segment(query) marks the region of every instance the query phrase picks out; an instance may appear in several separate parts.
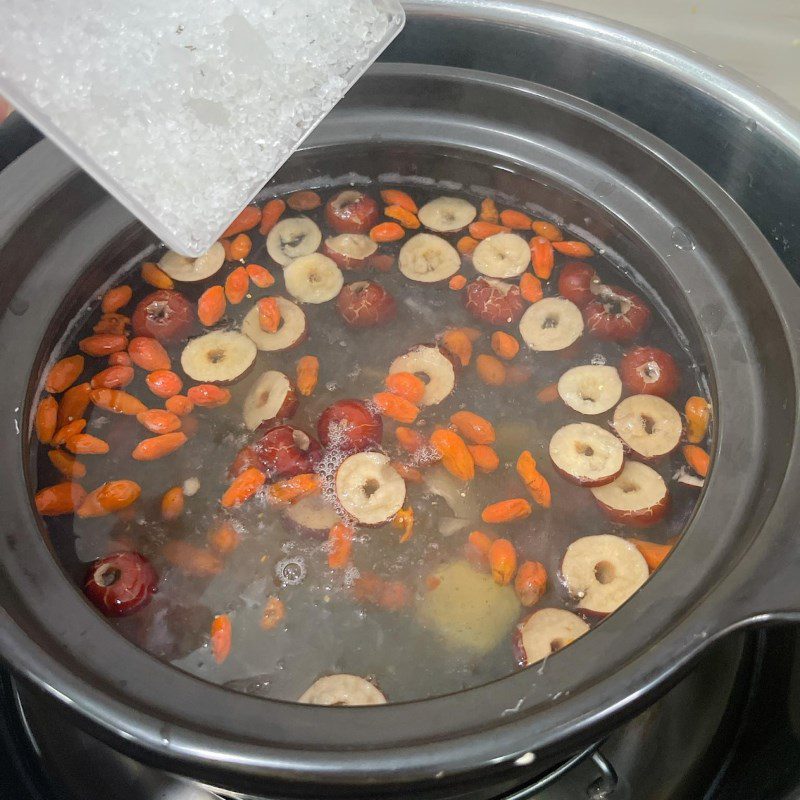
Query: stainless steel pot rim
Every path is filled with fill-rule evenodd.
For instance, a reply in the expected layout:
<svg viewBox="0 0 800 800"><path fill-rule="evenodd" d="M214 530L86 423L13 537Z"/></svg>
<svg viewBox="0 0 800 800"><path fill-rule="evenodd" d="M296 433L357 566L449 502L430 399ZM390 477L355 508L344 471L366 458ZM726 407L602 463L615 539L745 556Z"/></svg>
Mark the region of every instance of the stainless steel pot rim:
<svg viewBox="0 0 800 800"><path fill-rule="evenodd" d="M409 777L469 768L514 756L529 749L532 736L528 716L532 695L523 698L523 704L498 709L496 718L474 720L474 727L454 742L405 746L392 745L391 752L365 754L361 765L350 761L342 771L340 752L319 753L298 748L271 751L261 746L259 731L254 728L252 743L206 735L197 731L182 731L180 724L163 724L144 706L132 712L121 686L113 694L87 697L80 679L43 652L32 651L17 660L16 665L53 692L61 691L63 700L117 733L155 750L162 750L195 761L223 762L290 776L298 767L339 780L356 773L380 781L382 769L392 772L402 768ZM640 658L634 675L629 667L617 682L625 685L628 691L605 693L610 702L606 707L584 707L576 716L560 716L558 700L537 720L535 742L543 750L558 740L581 738L585 729L626 706L631 707L671 673L685 664L697 650L696 643L711 640L708 631L688 620L676 626L663 637L675 645L676 658L670 670L664 673L657 668L657 658ZM374 710L345 709L327 710L294 708L292 725L312 731L320 713L336 715L337 725L372 727ZM773 294L794 303L795 287L760 236L755 251L772 265ZM18 649L25 635L6 623L0 632L4 652ZM382 724L390 728L396 724L404 706L413 717L415 703L381 709ZM738 208L715 187L714 194L722 209L738 219ZM422 702L429 705L431 715L448 715L448 698ZM187 687L192 681L203 694L223 692L182 675ZM226 692L222 701L239 708L236 700ZM732 613L729 627L740 624ZM796 458L791 465L792 474L797 470ZM580 642L573 647L578 658ZM592 695L600 698L600 690Z"/></svg>

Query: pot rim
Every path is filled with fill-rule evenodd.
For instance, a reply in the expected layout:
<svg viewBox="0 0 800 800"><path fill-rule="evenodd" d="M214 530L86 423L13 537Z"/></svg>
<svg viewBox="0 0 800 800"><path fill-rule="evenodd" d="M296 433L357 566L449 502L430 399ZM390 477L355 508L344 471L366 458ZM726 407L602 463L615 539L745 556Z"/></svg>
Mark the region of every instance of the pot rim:
<svg viewBox="0 0 800 800"><path fill-rule="evenodd" d="M547 685L552 669L533 687L526 685L538 667L462 693L374 709L320 709L238 695L196 679L153 659L114 633L119 652L129 647L132 661L143 665L149 659L153 678L164 677L165 686L182 685L175 697L198 690L230 713L241 711L237 736L207 734L217 720L207 714L206 725L194 730L171 721L165 729L164 705L146 703L112 678L101 687L92 685L93 672L65 652L64 664L37 645L6 615L0 628L2 649L25 675L102 728L139 745L193 762L211 763L295 779L299 776L339 782L355 776L367 780L397 779L397 770L402 770L406 779L474 769L479 765L511 759L531 748L531 713L537 711L537 755L565 740L577 741L594 726L624 709L630 714L649 694L678 672L701 648L740 621L733 617L709 635L708 620L691 613L702 597L681 597L682 619L665 621L659 644L672 647L675 658L665 670L653 646L615 672L613 691L609 676L567 700L551 697L545 709L537 707L535 694L544 694L559 684ZM453 704L464 694L473 699L472 707L494 707L494 712L457 732L444 732L453 739L389 745L383 750L373 736L373 746L355 750L340 736L335 739L340 748L320 752L297 745L280 747L258 735L267 721L264 703L277 709L271 721L281 728L281 712L291 711L293 734L313 740L322 720L334 722L338 732L412 729L419 720L421 705L441 725L464 717ZM636 601L621 609L584 641L579 641L558 657L563 663L588 657L600 631L607 640L635 621L644 608L657 608L657 590L680 571L679 559L672 559L640 592ZM749 220L743 229L748 233L748 248L762 271L767 270L775 305L799 312L798 290L773 252ZM739 225L744 214L706 175L648 134L659 153L671 164L678 163L717 205L720 214ZM24 183L28 162L50 158L47 145L41 145L12 168L12 178ZM490 702L498 686L516 680L522 704ZM96 633L104 623L85 607L80 623ZM484 75L483 81L521 87L522 82ZM629 130L635 127L604 111L599 116ZM793 341L788 312L782 320L787 341ZM565 98L563 93L537 89L538 95ZM800 466L793 457L786 474L798 474ZM793 351L793 374L798 375L797 352ZM342 767L342 750L349 754L347 768ZM66 180L73 170L63 170L59 180ZM8 219L0 207L0 224ZM578 706L575 702L580 695L586 701Z"/></svg>

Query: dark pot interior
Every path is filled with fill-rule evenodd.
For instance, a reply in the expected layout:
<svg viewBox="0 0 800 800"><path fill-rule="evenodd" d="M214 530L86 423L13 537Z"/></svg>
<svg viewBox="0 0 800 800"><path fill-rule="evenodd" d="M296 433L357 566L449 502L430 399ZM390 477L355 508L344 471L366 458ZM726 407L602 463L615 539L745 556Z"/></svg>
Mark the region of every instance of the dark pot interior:
<svg viewBox="0 0 800 800"><path fill-rule="evenodd" d="M231 786L252 787L265 777L279 780L292 795L313 781L325 781L330 791L371 797L405 782L438 797L478 769L494 763L499 782L509 785L559 759L565 751L591 741L612 723L633 713L669 684L707 643L774 606L764 584L773 580L777 598L789 573L777 568L776 552L798 505L787 489L798 470L794 450L798 369L796 336L788 322L800 312L800 292L747 216L699 169L651 136L608 113L551 90L475 73L409 66L378 68L364 78L275 181L303 181L324 171L417 174L484 185L525 198L534 184L541 205L569 220L582 220L589 235L603 241L621 267L630 264L688 335L709 376L716 415L715 467L696 513L675 553L628 605L548 664L461 694L376 709L319 709L245 697L201 682L152 659L118 636L90 609L53 559L46 539L31 535L38 524L30 503L29 411L39 372L58 332L109 274L153 245L153 238L83 175L72 170L46 145L38 146L9 171L7 187L24 180L29 188L0 222L0 262L4 270L0 332L3 341L0 413L18 429L0 440L1 462L16 465L0 489L6 516L0 545L0 600L7 616L0 630L1 650L17 669L67 702L100 735L150 760L169 755L176 767ZM532 749L536 766L514 769L512 759Z"/></svg>

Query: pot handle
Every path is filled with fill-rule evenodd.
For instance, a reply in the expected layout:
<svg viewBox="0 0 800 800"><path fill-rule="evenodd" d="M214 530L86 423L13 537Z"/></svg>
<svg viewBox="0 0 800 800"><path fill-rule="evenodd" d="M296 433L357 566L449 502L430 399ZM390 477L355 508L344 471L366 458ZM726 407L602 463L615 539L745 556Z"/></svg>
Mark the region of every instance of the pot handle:
<svg viewBox="0 0 800 800"><path fill-rule="evenodd" d="M582 763L591 760L601 775L586 788L585 796L590 800L616 800L619 781L617 774L612 765L602 754L599 748L603 742L596 742L578 753L547 774L497 800L532 800L541 792L553 785Z"/></svg>

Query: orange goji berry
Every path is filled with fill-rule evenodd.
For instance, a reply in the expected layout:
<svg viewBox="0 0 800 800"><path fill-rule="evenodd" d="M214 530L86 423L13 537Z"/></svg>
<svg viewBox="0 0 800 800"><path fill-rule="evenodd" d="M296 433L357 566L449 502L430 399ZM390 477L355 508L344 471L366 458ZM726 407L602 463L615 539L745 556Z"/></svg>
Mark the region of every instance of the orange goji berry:
<svg viewBox="0 0 800 800"><path fill-rule="evenodd" d="M116 480L107 482L98 487L88 494L77 510L77 516L84 518L105 516L128 507L138 499L141 493L141 487L136 482L128 480Z"/></svg>
<svg viewBox="0 0 800 800"><path fill-rule="evenodd" d="M425 383L418 377L412 373L406 372L396 372L387 376L385 380L385 384L389 392L405 399L412 403L417 404L421 401L424 395L426 387Z"/></svg>
<svg viewBox="0 0 800 800"><path fill-rule="evenodd" d="M90 384L86 382L71 387L62 395L59 405L57 424L59 428L74 420L79 419L83 417L90 403L90 395L91 389Z"/></svg>
<svg viewBox="0 0 800 800"><path fill-rule="evenodd" d="M147 410L147 407L136 397L126 392L116 389L95 389L90 392L90 399L93 404L98 407L112 412L127 415L135 415Z"/></svg>
<svg viewBox="0 0 800 800"><path fill-rule="evenodd" d="M261 471L254 467L250 467L237 476L222 496L221 503L226 508L237 506L254 496L263 485L266 479L266 475Z"/></svg>
<svg viewBox="0 0 800 800"><path fill-rule="evenodd" d="M377 604L379 603L384 584L383 580L373 572L369 571L361 571L359 575L353 582L353 593L357 601L365 603Z"/></svg>
<svg viewBox="0 0 800 800"><path fill-rule="evenodd" d="M685 458L689 466L701 477L706 477L708 472L710 461L710 457L708 453L697 445L690 444L683 446L682 450Z"/></svg>
<svg viewBox="0 0 800 800"><path fill-rule="evenodd" d="M488 473L496 471L499 466L499 457L493 448L488 445L469 445L468 448L473 457L476 466L481 472Z"/></svg>
<svg viewBox="0 0 800 800"><path fill-rule="evenodd" d="M250 230L260 223L262 212L258 207L250 205L244 208L230 224L222 234L223 237L230 237Z"/></svg>
<svg viewBox="0 0 800 800"><path fill-rule="evenodd" d="M411 594L407 586L401 581L394 580L383 582L378 603L380 607L388 611L398 611L408 605L411 599Z"/></svg>
<svg viewBox="0 0 800 800"><path fill-rule="evenodd" d="M110 449L108 443L92 435L83 433L79 433L68 438L65 443L66 448L72 453L78 455L102 455L108 453Z"/></svg>
<svg viewBox="0 0 800 800"><path fill-rule="evenodd" d="M415 483L421 483L423 479L421 471L417 468L399 461L392 461L390 463L392 467L405 481Z"/></svg>
<svg viewBox="0 0 800 800"><path fill-rule="evenodd" d="M487 523L494 524L500 524L514 521L525 518L533 512L530 503L526 500L522 498L514 498L487 505L482 512L482 520Z"/></svg>
<svg viewBox="0 0 800 800"><path fill-rule="evenodd" d="M249 277L245 268L241 266L233 270L227 277L225 281L225 294L228 301L234 305L239 304L245 297L249 289Z"/></svg>
<svg viewBox="0 0 800 800"><path fill-rule="evenodd" d="M458 274L451 277L448 283L449 288L455 291L459 291L465 287L467 283L467 280L465 276L460 274Z"/></svg>
<svg viewBox="0 0 800 800"><path fill-rule="evenodd" d="M474 476L474 459L462 438L456 433L447 429L439 429L431 435L430 444L441 454L442 463L449 473L464 481L471 480Z"/></svg>
<svg viewBox="0 0 800 800"><path fill-rule="evenodd" d="M87 424L85 419L76 419L57 429L51 440L51 444L55 446L60 446L65 444L67 440L83 431Z"/></svg>
<svg viewBox="0 0 800 800"><path fill-rule="evenodd" d="M508 227L489 222L480 221L469 224L469 233L471 237L477 240L482 240L499 233L507 233L511 231Z"/></svg>
<svg viewBox="0 0 800 800"><path fill-rule="evenodd" d="M636 539L629 539L628 541L635 545L644 558L651 572L657 569L670 553L672 549L672 545L666 544L659 544Z"/></svg>
<svg viewBox="0 0 800 800"><path fill-rule="evenodd" d="M258 300L257 305L258 309L259 323L262 330L269 333L275 333L279 329L281 322L281 313L275 297L265 297Z"/></svg>
<svg viewBox="0 0 800 800"><path fill-rule="evenodd" d="M472 342L466 332L461 329L451 329L446 331L442 334L441 341L442 346L452 355L456 357L462 366L467 366L470 362L473 350Z"/></svg>
<svg viewBox="0 0 800 800"><path fill-rule="evenodd" d="M405 229L418 229L421 223L415 214L400 206L396 205L391 205L384 209L384 215L399 222Z"/></svg>
<svg viewBox="0 0 800 800"><path fill-rule="evenodd" d="M488 557L493 539L483 532L475 530L471 532L468 537L468 542L479 551L479 552Z"/></svg>
<svg viewBox="0 0 800 800"><path fill-rule="evenodd" d="M78 484L74 482L63 482L39 490L35 496L35 504L38 512L43 516L51 516L74 513L77 508L81 505L86 495L85 490Z"/></svg>
<svg viewBox="0 0 800 800"><path fill-rule="evenodd" d="M499 221L499 214L494 200L490 198L484 198L481 203L479 218L480 220L488 223L497 224Z"/></svg>
<svg viewBox="0 0 800 800"><path fill-rule="evenodd" d="M413 453L421 449L427 445L425 437L419 432L410 428L402 426L398 426L395 431L395 436L401 447L409 453Z"/></svg>
<svg viewBox="0 0 800 800"><path fill-rule="evenodd" d="M591 247L582 242L574 241L553 241L552 245L555 250L562 254L572 258L590 258L594 253Z"/></svg>
<svg viewBox="0 0 800 800"><path fill-rule="evenodd" d="M231 250L231 240L227 238L221 238L217 241L222 245L224 253L224 260L229 261L234 260Z"/></svg>
<svg viewBox="0 0 800 800"><path fill-rule="evenodd" d="M285 201L279 198L274 198L266 203L262 210L259 231L262 235L266 235L274 226L278 221L284 212L286 207Z"/></svg>
<svg viewBox="0 0 800 800"><path fill-rule="evenodd" d="M85 361L83 355L74 355L62 359L55 363L48 373L43 387L49 392L53 394L57 394L66 391L77 379L83 371Z"/></svg>
<svg viewBox="0 0 800 800"><path fill-rule="evenodd" d="M474 444L492 444L495 440L495 432L492 423L488 420L470 411L462 410L451 415L450 421L456 428L460 435Z"/></svg>
<svg viewBox="0 0 800 800"><path fill-rule="evenodd" d="M176 486L167 490L162 497L160 510L162 520L168 521L172 521L180 517L184 511L185 501L185 496L182 486Z"/></svg>
<svg viewBox="0 0 800 800"><path fill-rule="evenodd" d="M210 632L210 643L213 656L217 664L223 663L229 656L232 644L232 625L229 616L225 614L215 616L212 622Z"/></svg>
<svg viewBox="0 0 800 800"><path fill-rule="evenodd" d="M503 385L506 381L506 366L494 356L482 354L476 358L476 370L481 380L488 385L497 386Z"/></svg>
<svg viewBox="0 0 800 800"><path fill-rule="evenodd" d="M517 210L512 209L508 209L500 212L500 220L501 224L513 230L530 230L533 220L526 214Z"/></svg>
<svg viewBox="0 0 800 800"><path fill-rule="evenodd" d="M319 361L317 357L312 355L308 355L300 358L297 364L296 371L296 384L298 392L303 396L310 396L316 387L318 381L319 371Z"/></svg>
<svg viewBox="0 0 800 800"><path fill-rule="evenodd" d="M492 334L491 341L491 345L493 350L497 356L506 360L511 360L518 354L520 347L519 342L511 335L502 331L496 331Z"/></svg>
<svg viewBox="0 0 800 800"><path fill-rule="evenodd" d="M124 351L118 351L120 352L113 353L108 356L107 362L109 366L132 366L132 361L129 355Z"/></svg>
<svg viewBox="0 0 800 800"><path fill-rule="evenodd" d="M116 313L104 313L99 320L92 328L94 334L111 334L124 335L131 321L129 317Z"/></svg>
<svg viewBox="0 0 800 800"><path fill-rule="evenodd" d="M396 513L392 520L392 526L403 531L398 543L404 543L410 539L413 535L414 523L414 512L412 507L406 507Z"/></svg>
<svg viewBox="0 0 800 800"><path fill-rule="evenodd" d="M54 449L48 452L48 457L52 465L66 478L71 480L84 478L86 474L86 467L72 455L61 450Z"/></svg>
<svg viewBox="0 0 800 800"><path fill-rule="evenodd" d="M516 572L517 564L517 557L516 550L511 542L506 539L500 538L493 541L490 547L488 558L493 580L501 586L509 584L513 579Z"/></svg>
<svg viewBox="0 0 800 800"><path fill-rule="evenodd" d="M546 591L547 581L547 571L542 563L531 561L525 561L519 567L514 584L515 591L522 605L528 607L535 605Z"/></svg>
<svg viewBox="0 0 800 800"><path fill-rule="evenodd" d="M538 471L535 460L530 452L526 450L522 452L518 458L516 465L516 471L529 491L535 502L542 507L547 508L551 507L551 490L548 482L544 476Z"/></svg>
<svg viewBox="0 0 800 800"><path fill-rule="evenodd" d="M122 285L117 287L109 289L102 298L101 305L101 309L104 314L111 314L117 312L130 302L133 293L131 287L126 285Z"/></svg>
<svg viewBox="0 0 800 800"><path fill-rule="evenodd" d="M693 396L686 401L685 408L685 414L687 422L687 440L692 444L699 444L705 438L709 425L711 414L711 407L709 402L704 398L697 396Z"/></svg>
<svg viewBox="0 0 800 800"><path fill-rule="evenodd" d="M159 459L172 453L184 445L187 440L187 436L184 432L178 431L176 432L166 433L142 440L136 446L131 454L134 460L147 461Z"/></svg>
<svg viewBox="0 0 800 800"><path fill-rule="evenodd" d="M462 255L471 255L479 243L477 239L467 235L460 237L456 245L457 251Z"/></svg>
<svg viewBox="0 0 800 800"><path fill-rule="evenodd" d="M38 404L35 416L34 425L38 440L43 444L47 444L51 442L56 432L58 412L58 403L52 396L47 395Z"/></svg>
<svg viewBox="0 0 800 800"><path fill-rule="evenodd" d="M206 408L215 408L226 404L230 401L231 397L230 391L222 387L217 386L213 384L200 384L190 388L187 392L187 397L194 405Z"/></svg>
<svg viewBox="0 0 800 800"><path fill-rule="evenodd" d="M134 369L130 366L111 366L98 373L91 379L90 383L91 389L120 389L125 387L133 381L134 375Z"/></svg>
<svg viewBox="0 0 800 800"><path fill-rule="evenodd" d="M202 325L210 327L216 324L224 316L226 309L226 300L224 287L220 285L214 285L205 290L198 299L197 304L197 312L198 318Z"/></svg>
<svg viewBox="0 0 800 800"><path fill-rule="evenodd" d="M251 251L252 247L252 240L246 233L239 234L231 241L229 249L230 256L229 260L239 261L247 258Z"/></svg>
<svg viewBox="0 0 800 800"><path fill-rule="evenodd" d="M256 287L261 288L267 288L274 284L275 280L268 269L255 263L247 264L245 269L249 278Z"/></svg>
<svg viewBox="0 0 800 800"><path fill-rule="evenodd" d="M193 411L194 407L194 403L186 396L178 394L167 399L165 403L165 408L180 417L185 417Z"/></svg>
<svg viewBox="0 0 800 800"><path fill-rule="evenodd" d="M328 536L328 566L332 569L343 569L349 562L352 549L352 544L354 532L351 528L342 523L338 523L330 529Z"/></svg>
<svg viewBox="0 0 800 800"><path fill-rule="evenodd" d="M80 350L88 355L98 357L107 355L125 349L128 344L127 338L121 334L95 334L79 341L78 345Z"/></svg>
<svg viewBox="0 0 800 800"><path fill-rule="evenodd" d="M161 553L166 561L187 574L201 577L205 577L217 574L222 570L223 564L219 557L205 548L198 547L182 540L173 540L166 543L162 548Z"/></svg>
<svg viewBox="0 0 800 800"><path fill-rule="evenodd" d="M285 617L285 604L277 597L272 594L267 600L260 622L260 627L264 630L270 630L276 627L280 621Z"/></svg>
<svg viewBox="0 0 800 800"><path fill-rule="evenodd" d="M537 302L543 298L543 291L541 282L536 276L527 272L521 276L519 287L521 296L528 302L532 304Z"/></svg>
<svg viewBox="0 0 800 800"><path fill-rule="evenodd" d="M522 365L511 365L506 368L506 385L510 386L523 384L529 380L533 374L533 370L530 366Z"/></svg>
<svg viewBox="0 0 800 800"><path fill-rule="evenodd" d="M559 398L558 385L557 383L553 383L546 386L536 394L536 399L542 403L548 403L553 402Z"/></svg>
<svg viewBox="0 0 800 800"><path fill-rule="evenodd" d="M379 192L384 203L388 206L398 206L414 214L418 213L418 207L414 200L405 191L394 189L386 189Z"/></svg>
<svg viewBox="0 0 800 800"><path fill-rule="evenodd" d="M419 408L415 405L404 398L389 392L379 392L373 395L372 399L381 414L389 417L399 422L407 424L414 422L419 413Z"/></svg>
<svg viewBox="0 0 800 800"><path fill-rule="evenodd" d="M167 410L157 409L149 409L136 414L137 421L149 431L158 434L170 433L179 430L181 426L181 421L179 417L173 413Z"/></svg>
<svg viewBox="0 0 800 800"><path fill-rule="evenodd" d="M379 243L396 241L402 239L405 235L405 229L395 222L384 222L375 226L370 230L369 235L372 240Z"/></svg>
<svg viewBox="0 0 800 800"><path fill-rule="evenodd" d="M549 222L541 220L537 220L532 223L531 228L537 236L542 236L552 242L563 240L563 236L559 228L553 224Z"/></svg>
<svg viewBox="0 0 800 800"><path fill-rule="evenodd" d="M531 261L535 275L542 280L549 280L553 271L554 263L554 252L553 245L547 238L539 236L534 236L529 242L531 254Z"/></svg>
<svg viewBox="0 0 800 800"><path fill-rule="evenodd" d="M131 340L128 346L128 353L135 365L149 372L162 369L169 370L171 366L171 360L163 345L155 338L140 336Z"/></svg>
<svg viewBox="0 0 800 800"><path fill-rule="evenodd" d="M321 488L319 477L312 473L304 473L277 482L268 487L267 494L267 502L273 505L283 505L296 502L304 497L318 493Z"/></svg>
<svg viewBox="0 0 800 800"><path fill-rule="evenodd" d="M208 536L210 545L222 555L226 555L232 552L238 547L240 538L238 531L227 521L222 521L216 528L212 529Z"/></svg>
<svg viewBox="0 0 800 800"><path fill-rule="evenodd" d="M174 288L174 282L170 277L153 262L143 262L141 266L141 277L144 282L158 289L170 290Z"/></svg>
<svg viewBox="0 0 800 800"><path fill-rule="evenodd" d="M180 377L174 372L170 370L155 370L148 373L145 379L146 384L149 390L156 396L163 399L168 399L180 393L183 383Z"/></svg>
<svg viewBox="0 0 800 800"><path fill-rule="evenodd" d="M314 191L305 190L295 192L287 197L286 202L290 209L297 211L308 211L319 207L322 202L321 197Z"/></svg>

